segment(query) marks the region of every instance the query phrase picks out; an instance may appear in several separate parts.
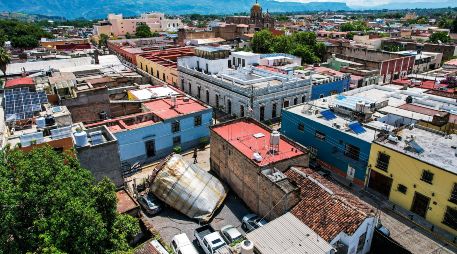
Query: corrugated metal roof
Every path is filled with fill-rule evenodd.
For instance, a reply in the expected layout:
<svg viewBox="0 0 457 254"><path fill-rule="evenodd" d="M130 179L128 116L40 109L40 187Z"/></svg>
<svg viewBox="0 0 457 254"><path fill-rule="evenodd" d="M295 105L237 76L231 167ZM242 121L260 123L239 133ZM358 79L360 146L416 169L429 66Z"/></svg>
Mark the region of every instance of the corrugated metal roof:
<svg viewBox="0 0 457 254"><path fill-rule="evenodd" d="M256 249L263 254L307 254L332 253L333 247L297 218L289 212L261 227L247 234L246 238L253 242Z"/></svg>

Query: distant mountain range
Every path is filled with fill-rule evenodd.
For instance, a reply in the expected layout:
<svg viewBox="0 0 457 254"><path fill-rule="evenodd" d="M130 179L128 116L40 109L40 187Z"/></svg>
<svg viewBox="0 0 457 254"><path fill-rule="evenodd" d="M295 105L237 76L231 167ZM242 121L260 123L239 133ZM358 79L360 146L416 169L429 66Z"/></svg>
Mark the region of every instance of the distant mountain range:
<svg viewBox="0 0 457 254"><path fill-rule="evenodd" d="M356 9L370 9L374 10L387 9L396 10L401 9L430 8L438 8L457 7L457 0L436 1L432 0L425 1L421 2L413 2L406 0L400 0L388 4L380 5L372 7L360 6L351 6L351 8Z"/></svg>
<svg viewBox="0 0 457 254"><path fill-rule="evenodd" d="M22 12L32 14L39 14L53 16L61 16L69 19L80 18L92 19L105 18L108 13L121 13L125 16L135 16L141 13L154 11L163 12L169 14L189 14L193 13L204 14L230 14L240 12L249 12L255 0L7 0L5 1L0 1L0 11ZM312 2L308 3L288 2L280 2L273 0L265 0L259 1L264 11L277 12L323 11L326 10L334 11L339 10L351 10L345 3L335 2Z"/></svg>

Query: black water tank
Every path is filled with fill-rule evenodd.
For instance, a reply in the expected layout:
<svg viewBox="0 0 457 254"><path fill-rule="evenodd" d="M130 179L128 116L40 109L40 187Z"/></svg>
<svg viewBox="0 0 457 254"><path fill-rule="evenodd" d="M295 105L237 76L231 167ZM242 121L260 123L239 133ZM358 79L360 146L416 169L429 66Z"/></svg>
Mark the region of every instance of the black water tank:
<svg viewBox="0 0 457 254"><path fill-rule="evenodd" d="M51 126L55 124L55 120L53 116L46 116L45 118L45 122L46 126Z"/></svg>

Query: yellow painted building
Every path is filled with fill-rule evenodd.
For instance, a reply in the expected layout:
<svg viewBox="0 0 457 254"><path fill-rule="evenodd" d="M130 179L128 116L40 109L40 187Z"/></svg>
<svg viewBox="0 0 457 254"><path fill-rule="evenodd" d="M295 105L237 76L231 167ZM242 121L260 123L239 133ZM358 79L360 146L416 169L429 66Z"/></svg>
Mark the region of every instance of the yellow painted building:
<svg viewBox="0 0 457 254"><path fill-rule="evenodd" d="M457 236L457 156L455 147L457 143L457 135L445 136L433 133L421 128L415 128L411 129L405 128L395 136L379 138L372 144L369 161L370 174L369 187L388 197L390 201L407 210L414 212L417 216L421 216L431 223Z"/></svg>
<svg viewBox="0 0 457 254"><path fill-rule="evenodd" d="M159 51L153 51L137 55L136 58L138 68L167 83L174 86L177 86L178 82L177 59L180 57L189 56L194 56L194 49L191 47L181 47L177 48L166 49Z"/></svg>

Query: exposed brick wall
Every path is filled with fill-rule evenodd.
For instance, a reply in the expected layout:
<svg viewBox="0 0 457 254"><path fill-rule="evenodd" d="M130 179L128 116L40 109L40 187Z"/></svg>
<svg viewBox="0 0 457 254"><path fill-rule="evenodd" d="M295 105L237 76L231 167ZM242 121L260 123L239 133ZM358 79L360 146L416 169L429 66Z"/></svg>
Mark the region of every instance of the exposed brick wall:
<svg viewBox="0 0 457 254"><path fill-rule="evenodd" d="M271 168L275 168L283 172L292 165L308 165L308 154L306 154L290 159L271 164L266 167L261 168L250 159L236 149L224 139L211 130L211 167L214 172L219 175L246 204L251 210L261 216L265 216L269 219L273 219L283 214L292 208L299 200L299 193L298 189L294 190L289 189L285 190L278 185L269 180L266 176L261 173L261 169Z"/></svg>

